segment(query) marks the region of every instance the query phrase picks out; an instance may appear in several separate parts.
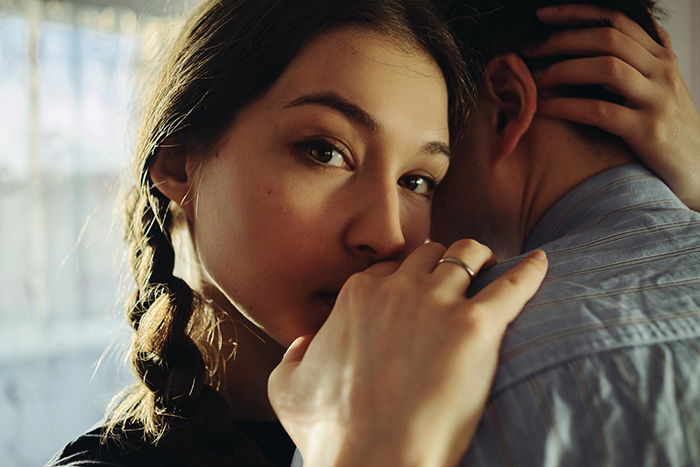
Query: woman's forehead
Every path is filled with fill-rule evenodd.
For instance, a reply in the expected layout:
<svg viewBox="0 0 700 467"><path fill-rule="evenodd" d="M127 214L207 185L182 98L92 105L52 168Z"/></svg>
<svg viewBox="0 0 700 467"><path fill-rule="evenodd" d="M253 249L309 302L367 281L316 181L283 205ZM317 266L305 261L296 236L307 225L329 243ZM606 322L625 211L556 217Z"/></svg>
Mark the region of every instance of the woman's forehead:
<svg viewBox="0 0 700 467"><path fill-rule="evenodd" d="M402 125L434 131L440 129L446 130L448 123L448 97L446 85L441 70L429 55L416 47L407 47L397 43L396 38L359 27L345 27L322 34L310 41L300 52L264 97L282 110L309 96L335 96L363 110L371 122L383 128Z"/></svg>

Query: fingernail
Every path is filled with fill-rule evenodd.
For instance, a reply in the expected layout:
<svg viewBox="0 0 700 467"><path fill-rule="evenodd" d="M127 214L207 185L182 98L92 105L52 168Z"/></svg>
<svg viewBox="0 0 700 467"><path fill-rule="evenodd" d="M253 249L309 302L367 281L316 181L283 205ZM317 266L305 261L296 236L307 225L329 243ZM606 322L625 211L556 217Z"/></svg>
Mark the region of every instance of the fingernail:
<svg viewBox="0 0 700 467"><path fill-rule="evenodd" d="M547 7L537 10L537 14L540 19L546 19L554 16L559 12L559 8L557 7Z"/></svg>
<svg viewBox="0 0 700 467"><path fill-rule="evenodd" d="M546 259L546 253L542 250L535 250L532 254L531 252L530 258L531 258L542 261Z"/></svg>

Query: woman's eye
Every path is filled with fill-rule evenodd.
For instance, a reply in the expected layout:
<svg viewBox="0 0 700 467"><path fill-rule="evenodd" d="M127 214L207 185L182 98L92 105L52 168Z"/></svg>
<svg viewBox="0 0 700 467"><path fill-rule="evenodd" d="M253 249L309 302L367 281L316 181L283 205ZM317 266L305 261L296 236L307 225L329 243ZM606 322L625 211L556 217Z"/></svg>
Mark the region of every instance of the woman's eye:
<svg viewBox="0 0 700 467"><path fill-rule="evenodd" d="M433 179L429 177L420 175L407 175L400 178L398 182L399 185L412 191L417 194L429 196L433 193L438 183Z"/></svg>
<svg viewBox="0 0 700 467"><path fill-rule="evenodd" d="M334 167L346 167L348 164L345 156L341 149L334 144L327 141L320 140L316 141L311 141L303 143L302 144L308 155L314 160L322 164Z"/></svg>

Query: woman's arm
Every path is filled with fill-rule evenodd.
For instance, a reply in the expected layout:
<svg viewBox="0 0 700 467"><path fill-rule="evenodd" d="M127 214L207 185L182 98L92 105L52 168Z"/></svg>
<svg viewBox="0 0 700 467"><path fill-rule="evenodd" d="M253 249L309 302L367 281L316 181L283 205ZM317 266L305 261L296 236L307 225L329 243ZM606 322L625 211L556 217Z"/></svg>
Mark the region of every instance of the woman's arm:
<svg viewBox="0 0 700 467"><path fill-rule="evenodd" d="M564 119L598 127L623 139L639 157L667 183L690 208L700 211L700 118L690 91L682 76L668 36L664 30L658 27L662 42L660 46L635 22L619 12L588 5L563 5L552 9L540 10L540 20L546 24L569 25L606 19L612 24L612 28L596 27L585 29L573 29L554 34L542 45L527 52L527 56L538 57L569 55L584 57L564 61L551 66L537 78L538 86L544 88L569 84L600 84L624 98L622 105L592 99L552 98L544 100L539 105L538 113L545 116Z"/></svg>
<svg viewBox="0 0 700 467"><path fill-rule="evenodd" d="M270 377L268 390L272 406L303 456L305 467L321 466L454 465L464 452L478 425L496 369L499 348L507 326L537 290L546 273L547 262L543 252L528 258L469 300L464 296L471 276L463 267L453 262L437 263L443 256L460 258L476 271L494 261L491 250L473 241L461 240L447 249L436 243L423 244L400 265L395 262L378 263L367 270L351 277L340 292L337 302L327 321L315 336L300 337L290 346L283 360Z"/></svg>

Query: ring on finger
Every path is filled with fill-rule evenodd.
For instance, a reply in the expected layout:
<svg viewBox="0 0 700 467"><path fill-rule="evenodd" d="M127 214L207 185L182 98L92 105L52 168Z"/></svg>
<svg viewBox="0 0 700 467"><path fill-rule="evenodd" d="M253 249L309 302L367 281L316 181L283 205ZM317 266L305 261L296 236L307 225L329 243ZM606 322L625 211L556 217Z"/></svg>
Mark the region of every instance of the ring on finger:
<svg viewBox="0 0 700 467"><path fill-rule="evenodd" d="M465 262L460 259L456 257L448 256L449 257L444 257L439 260L437 264L438 266L443 263L452 263L464 269L468 275L470 279L474 278L476 274L474 272Z"/></svg>

